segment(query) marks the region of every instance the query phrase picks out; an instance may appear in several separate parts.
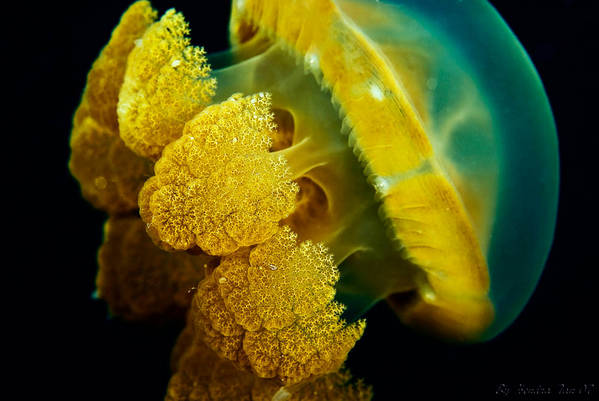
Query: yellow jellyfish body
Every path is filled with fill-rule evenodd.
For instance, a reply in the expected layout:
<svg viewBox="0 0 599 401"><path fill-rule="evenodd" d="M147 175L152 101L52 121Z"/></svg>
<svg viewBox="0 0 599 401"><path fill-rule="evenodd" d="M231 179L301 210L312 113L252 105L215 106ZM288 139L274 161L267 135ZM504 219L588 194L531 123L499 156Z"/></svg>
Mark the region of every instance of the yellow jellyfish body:
<svg viewBox="0 0 599 401"><path fill-rule="evenodd" d="M482 0L468 2L344 0L234 0L230 24L231 50L206 56L203 49L190 46L189 29L182 16L171 9L158 21L148 2L135 3L90 73L86 90L73 124L71 169L89 200L112 215L139 213L153 242L166 251L198 251L225 257L243 247L256 247L273 235L279 225L288 225L301 241L323 242L342 275L336 287L338 300L347 306L347 318L357 318L378 301L387 299L404 322L454 340L490 339L510 324L524 306L536 285L551 243L557 204L558 172L557 140L550 107L536 72L519 43L492 7ZM116 80L103 79L109 71Z"/></svg>
<svg viewBox="0 0 599 401"><path fill-rule="evenodd" d="M213 72L219 84L215 100L222 100L235 91L247 92L270 91L275 109L288 113L293 119L293 144L282 151L296 177L308 178L323 190L328 214L318 229L306 228L313 240L323 240L335 255L342 275L337 294L358 315L379 299L387 298L405 322L453 339L478 340L496 335L512 321L525 304L538 279L552 239L557 199L557 141L550 108L535 70L511 32L488 3L475 2L438 5L434 2L322 1L234 1L230 27L234 65L227 65L223 54L208 59L220 67ZM293 228L302 236L302 225Z"/></svg>
<svg viewBox="0 0 599 401"><path fill-rule="evenodd" d="M535 288L552 241L557 203L558 179L557 139L551 111L537 73L513 34L490 5L481 0L442 2L435 0L233 0L230 27L231 50L206 56L204 50L190 45L189 28L182 15L169 9L159 21L147 0L132 4L93 67L73 124L70 169L81 184L83 196L110 215L99 254L98 295L107 301L112 313L134 321L189 312L188 326L175 352L175 371L166 398L170 400L210 396L292 399L322 398L325 387L344 399L370 399L370 389L350 385L339 369L365 328L364 313L378 301L387 300L404 323L448 340L481 341L497 335L517 317ZM212 377L198 367L223 358Z"/></svg>

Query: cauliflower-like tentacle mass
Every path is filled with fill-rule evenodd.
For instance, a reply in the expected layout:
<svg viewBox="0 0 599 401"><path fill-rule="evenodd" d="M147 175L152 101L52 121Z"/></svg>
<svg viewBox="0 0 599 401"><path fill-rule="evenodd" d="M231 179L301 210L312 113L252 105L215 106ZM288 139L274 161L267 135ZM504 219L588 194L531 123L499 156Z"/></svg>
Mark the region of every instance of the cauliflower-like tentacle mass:
<svg viewBox="0 0 599 401"><path fill-rule="evenodd" d="M124 78L128 55L135 45L135 40L139 39L155 18L156 14L147 1L140 1L135 3L124 13L109 42L102 51L90 70L80 105L75 113L70 143L72 152L69 164L70 170L80 184L83 196L96 207L112 214L124 213L136 209L138 192L145 179L151 174L151 163L130 151L120 139L117 118L117 105L119 92Z"/></svg>
<svg viewBox="0 0 599 401"><path fill-rule="evenodd" d="M121 136L124 141L135 153L155 160L159 157L164 147L181 135L184 124L207 105L214 94L216 80L209 77L210 67L206 64L205 51L201 48L191 46L188 36L189 28L182 15L170 8L159 21L150 26L141 39L137 40L128 58L126 74L119 96L118 115Z"/></svg>
<svg viewBox="0 0 599 401"><path fill-rule="evenodd" d="M278 380L258 378L250 372L237 369L231 361L220 359L217 354L203 343L198 337L192 321L188 319L188 323L179 337L172 353L172 362L173 374L169 382L165 401L189 401L193 400L220 401L230 400L241 401L367 401L372 398L372 389L360 380L353 381L349 371L344 368L338 371L290 386L282 387Z"/></svg>
<svg viewBox="0 0 599 401"><path fill-rule="evenodd" d="M270 95L262 93L243 98L239 93L219 104L209 106L186 124L183 136L167 146L155 166L155 176L147 181L140 193L139 201L141 218L148 224L148 233L158 245L166 249L186 250L197 246L209 254L220 255L230 254L239 248L260 243L271 237L278 230L278 222L293 211L298 186L293 182L284 156L269 153L271 142L270 136L275 127L270 109Z"/></svg>
<svg viewBox="0 0 599 401"><path fill-rule="evenodd" d="M120 218L111 217L105 224L105 240L98 253L99 270L96 280L98 296L106 301L112 314L121 316L128 320L181 318L183 314L189 307L192 298L190 292L204 276L204 270L208 267L215 267L218 263L218 258L206 255L190 255L186 253L175 254L162 251L154 245L145 232L145 224L138 217L131 216Z"/></svg>
<svg viewBox="0 0 599 401"><path fill-rule="evenodd" d="M200 283L192 308L193 317L204 342L222 357L233 361L240 367L249 367L261 378L278 378L286 385L338 370L348 353L362 334L365 326L364 320L349 324L340 318L345 307L333 300L335 293L334 286L339 277L339 272L333 263L333 259L324 246L307 241L297 244L297 235L287 227L282 227L272 238L250 250L244 249L235 254L223 257L219 266Z"/></svg>

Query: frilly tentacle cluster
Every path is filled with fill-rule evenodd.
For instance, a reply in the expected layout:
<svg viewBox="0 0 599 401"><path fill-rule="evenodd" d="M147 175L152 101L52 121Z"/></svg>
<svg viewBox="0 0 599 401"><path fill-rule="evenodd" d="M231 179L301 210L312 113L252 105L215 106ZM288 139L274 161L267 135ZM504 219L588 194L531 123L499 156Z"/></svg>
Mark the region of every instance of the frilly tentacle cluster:
<svg viewBox="0 0 599 401"><path fill-rule="evenodd" d="M165 401L189 401L193 400L220 401L230 400L241 401L367 401L372 398L372 388L367 386L361 380L353 381L350 372L343 369L294 385L282 387L278 380L260 378L247 371L241 371L230 361L222 359L198 338L191 320L181 334L174 348L171 362L174 373L169 382Z"/></svg>
<svg viewBox="0 0 599 401"><path fill-rule="evenodd" d="M122 131L130 127L119 122L117 106L123 95L124 82L130 79L131 72L126 73L136 61L129 57L145 33L169 27L166 22L154 23L157 15L148 1L140 1L133 4L123 15L110 40L101 52L88 74L87 83L80 105L75 113L70 143L72 152L69 166L72 173L80 184L83 196L96 207L105 211L111 216L105 226L104 243L98 255L97 296L106 301L113 316L119 316L129 320L152 319L167 319L182 315L188 308L191 297L190 291L204 275L203 265L211 265L217 259L206 255L169 254L155 247L145 233L145 225L136 215L138 208L138 195L143 184L152 173L153 161L137 154L121 139ZM169 41L174 43L183 34L179 30L170 37L164 37L162 43L147 41L147 48L164 47ZM168 12L169 17L181 23L181 16L172 17L173 12ZM202 81L195 86L206 87Z"/></svg>
<svg viewBox="0 0 599 401"><path fill-rule="evenodd" d="M286 384L294 383L339 369L350 350L363 333L365 322L361 321L348 325L340 317L345 307L333 300L335 293L334 286L340 275L333 263L331 256L322 245L308 242L297 244L296 236L289 228L284 227L270 239L250 250L246 249L221 259L221 263L200 285L194 300L191 313L204 341L222 357L234 361L239 367L251 369L260 377L269 378L276 377Z"/></svg>
<svg viewBox="0 0 599 401"><path fill-rule="evenodd" d="M164 146L180 136L185 123L210 102L217 82L209 77L210 67L206 64L205 51L201 48L191 46L188 36L189 28L182 15L172 9L167 11L159 21L150 26L141 38L134 41L135 45L128 57L126 74L120 93L117 111L122 138L129 148L139 155L155 160L159 157Z"/></svg>
<svg viewBox="0 0 599 401"><path fill-rule="evenodd" d="M166 400L367 400L371 391L360 383L349 385L349 374L339 371L351 349L364 331L365 321L348 324L340 317L345 307L334 300L339 273L326 246L306 240L300 243L292 229L284 225L299 203L298 218L288 220L292 226L318 218L309 205L312 201L324 204L309 182L303 182L303 195L298 198L299 187L284 155L276 151L290 145L294 129L289 120L281 120L285 135L278 136L269 93L249 95L233 94L227 101L210 105L216 86L202 49L190 45L188 26L181 14L169 9L160 20L147 1L136 2L128 9L89 74L82 100L73 120L70 169L80 183L83 195L95 206L108 213L104 242L98 255L97 295L108 303L111 313L133 321L184 315L190 306L188 325L174 351L173 366L175 371L168 388Z"/></svg>
<svg viewBox="0 0 599 401"><path fill-rule="evenodd" d="M148 233L159 245L167 249L185 250L196 246L213 255L229 254L244 246L249 246L265 241L277 230L278 222L292 212L298 187L292 180L284 158L272 156L269 152L271 144L270 135L274 128L269 95L261 93L243 98L240 94L234 95L227 101L208 107L187 123L182 136L167 146L155 166L155 175L147 181L140 193L139 200L141 216L148 225Z"/></svg>

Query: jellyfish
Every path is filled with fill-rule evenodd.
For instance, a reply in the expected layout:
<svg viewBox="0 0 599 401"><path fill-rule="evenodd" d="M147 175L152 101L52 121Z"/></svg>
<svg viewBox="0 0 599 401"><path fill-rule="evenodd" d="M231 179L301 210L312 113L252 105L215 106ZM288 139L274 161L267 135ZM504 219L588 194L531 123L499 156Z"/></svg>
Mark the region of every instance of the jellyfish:
<svg viewBox="0 0 599 401"><path fill-rule="evenodd" d="M261 377L291 383L336 370L364 330L363 315L378 302L388 302L405 325L450 341L486 341L505 330L524 307L536 286L552 242L559 184L557 138L551 110L541 82L528 56L496 11L484 0L467 2L344 0L233 0L229 29L231 49L210 55L191 45L183 16L169 9L158 23L147 1L136 2L98 61L73 124L71 171L81 182L83 194L110 214L132 214L161 252L220 257L220 266L208 270L189 306L202 339L216 352ZM333 344L336 333L350 333L330 362L321 360L314 344ZM281 333L288 333L289 352L279 356ZM286 358L286 374L269 362ZM101 170L82 163L93 155ZM112 147L126 150L106 161ZM113 78L92 82L99 73ZM251 338L260 350L246 349ZM299 356L303 348L316 359ZM308 361L302 366L289 355Z"/></svg>

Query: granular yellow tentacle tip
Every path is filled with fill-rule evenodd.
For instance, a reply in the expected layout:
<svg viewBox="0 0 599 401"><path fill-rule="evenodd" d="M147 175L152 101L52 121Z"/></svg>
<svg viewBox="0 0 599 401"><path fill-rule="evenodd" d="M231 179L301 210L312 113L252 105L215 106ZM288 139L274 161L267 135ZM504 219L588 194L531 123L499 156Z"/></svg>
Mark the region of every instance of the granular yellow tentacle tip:
<svg viewBox="0 0 599 401"><path fill-rule="evenodd" d="M118 116L121 138L137 154L155 160L159 158L163 148L181 135L185 123L209 103L216 87L216 80L210 77L210 67L206 63L205 50L189 45L189 27L182 14L170 8L159 21L150 26L143 36L135 42L135 46L129 55L124 82L120 91L118 107Z"/></svg>
<svg viewBox="0 0 599 401"><path fill-rule="evenodd" d="M222 359L200 339L190 313L186 327L180 334L171 356L171 362L173 373L168 385L165 401L185 401L196 400L219 401L366 401L372 399L372 388L366 385L360 380L353 380L349 371L343 367L337 371L292 385L282 386L277 378L268 379L260 378L246 370L239 370L230 360Z"/></svg>
<svg viewBox="0 0 599 401"><path fill-rule="evenodd" d="M214 272L203 280L195 297L191 313L203 341L223 358L231 360L240 367L249 367L258 376L264 378L275 378L288 385L338 370L357 341L361 336L365 327L364 320L348 324L340 317L345 307L334 301L335 292L334 286L339 278L339 272L333 263L333 259L324 246L306 241L298 244L296 235L287 227L282 227L273 237L251 249L244 249L232 255L223 257Z"/></svg>
<svg viewBox="0 0 599 401"><path fill-rule="evenodd" d="M118 134L118 122L116 110L120 90L124 79L128 55L135 46L135 42L140 38L156 18L157 14L152 8L149 1L139 1L132 4L123 15L119 23L113 31L109 42L103 49L88 74L86 87L83 96L88 106L85 114L81 109L76 112L75 122L80 123L84 117L88 115L100 125L108 129L112 132Z"/></svg>
<svg viewBox="0 0 599 401"><path fill-rule="evenodd" d="M243 98L239 93L219 104L209 106L186 124L183 136L167 146L155 166L155 175L144 186L139 196L140 215L148 225L148 231L155 242L164 248L183 250L198 247L212 255L230 254L239 248L263 242L276 232L280 220L288 216L293 210L298 186L292 182L284 157L269 153L271 142L270 135L275 127L270 109L270 98L268 94L261 93Z"/></svg>

